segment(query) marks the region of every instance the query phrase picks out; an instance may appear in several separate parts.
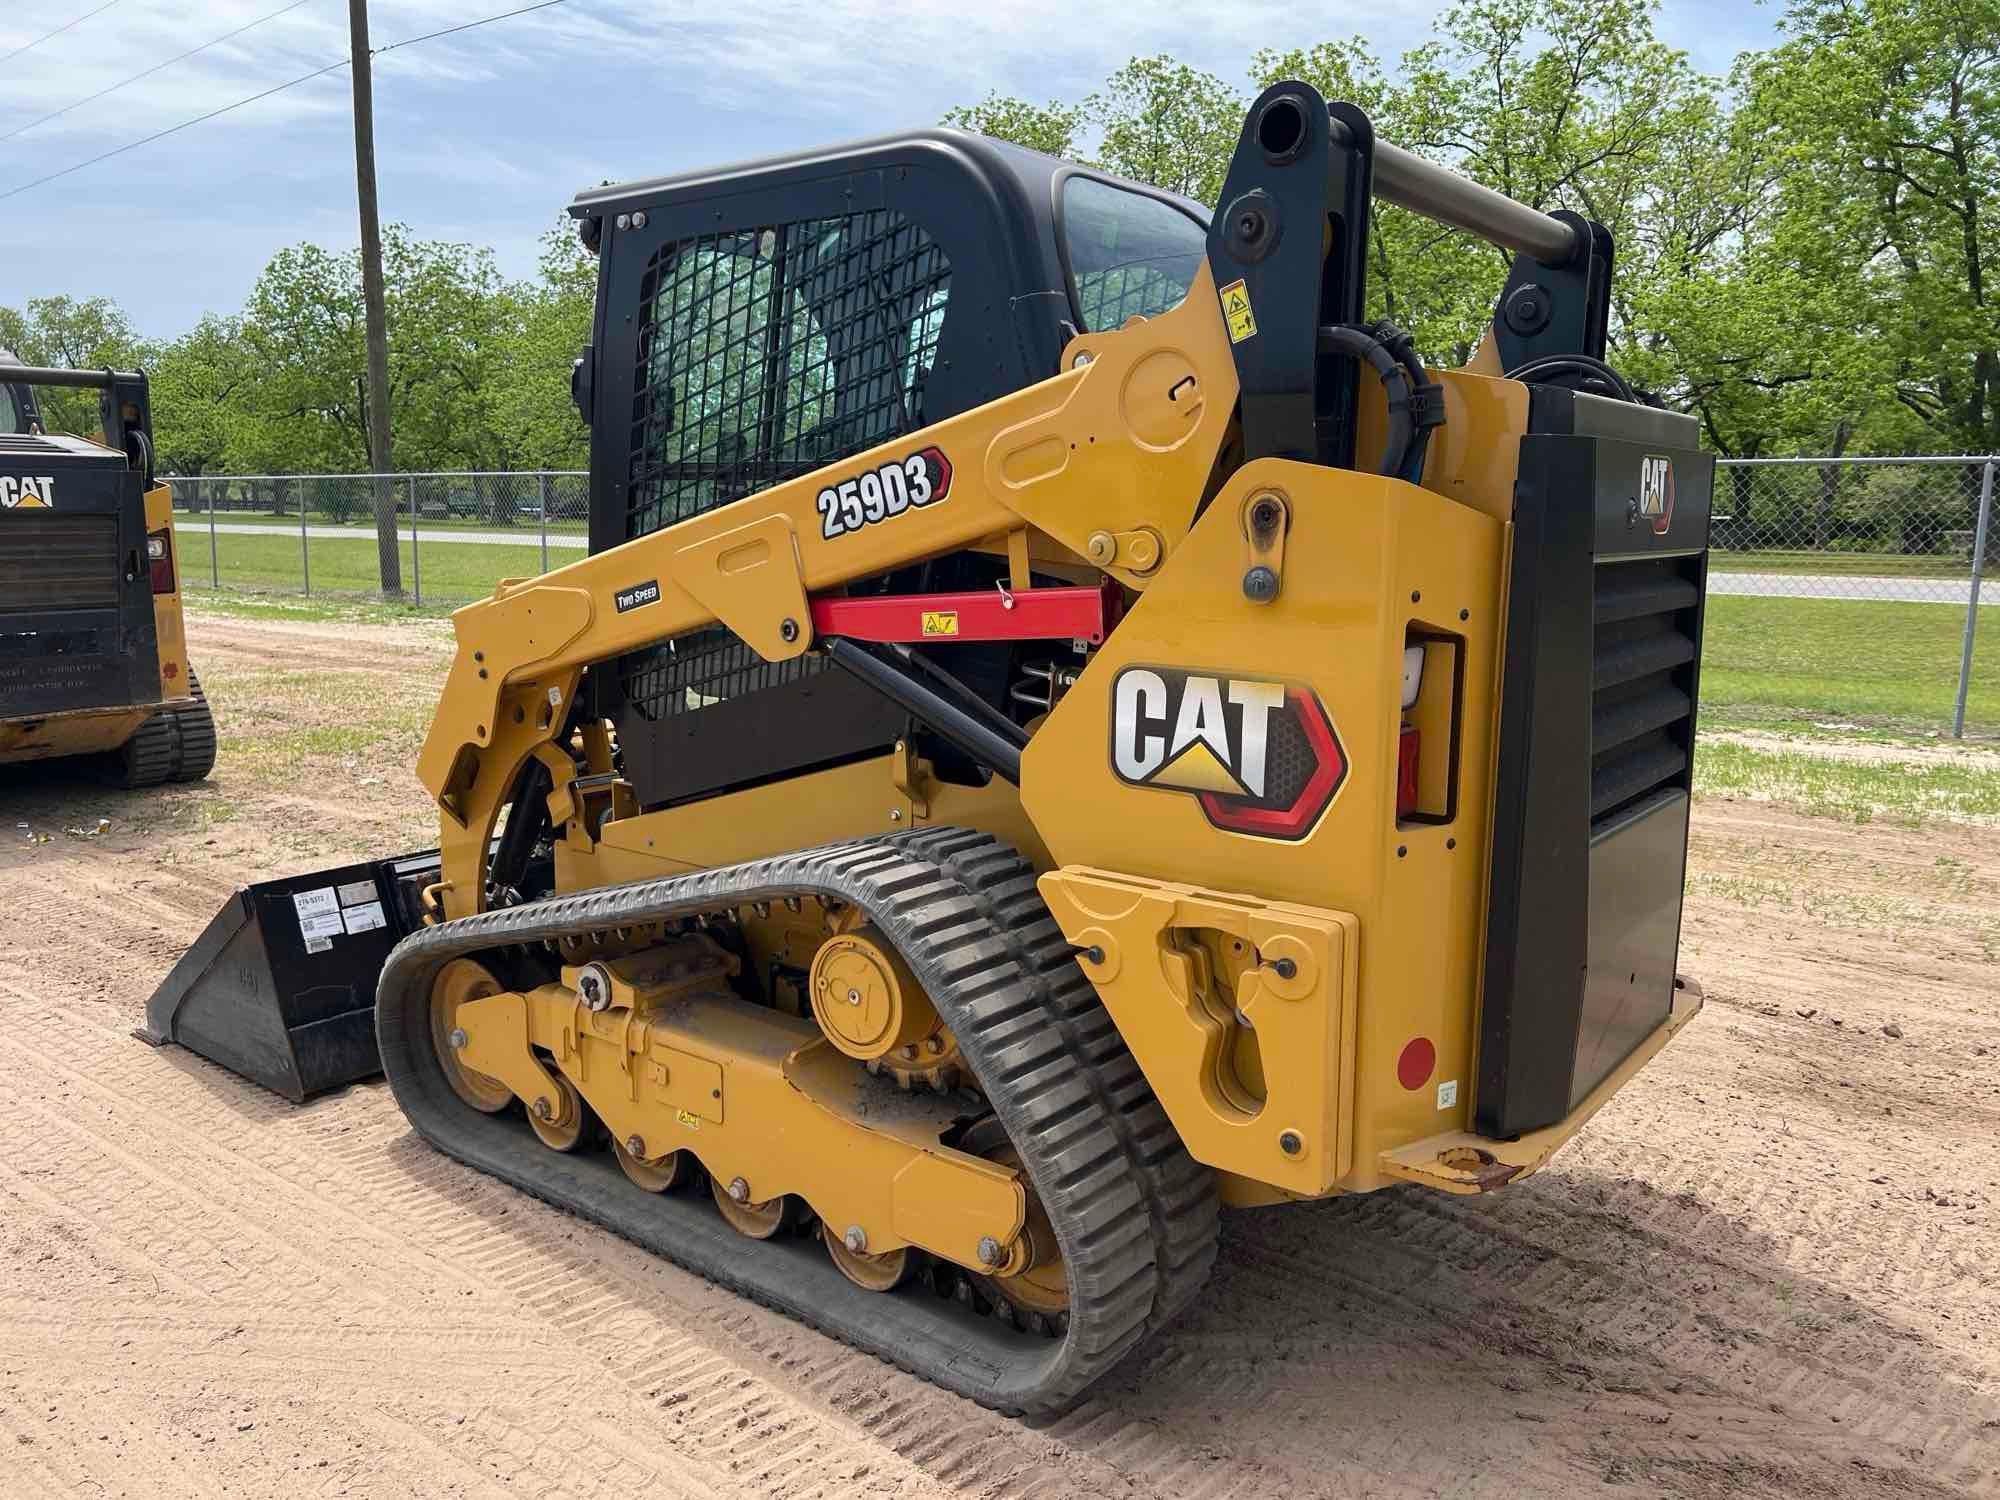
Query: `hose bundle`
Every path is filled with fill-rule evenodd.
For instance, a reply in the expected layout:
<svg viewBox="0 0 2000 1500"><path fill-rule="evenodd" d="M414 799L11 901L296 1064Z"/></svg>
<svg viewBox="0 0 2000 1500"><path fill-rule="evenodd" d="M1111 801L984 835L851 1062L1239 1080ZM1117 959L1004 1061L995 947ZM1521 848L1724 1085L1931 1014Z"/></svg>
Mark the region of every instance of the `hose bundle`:
<svg viewBox="0 0 2000 1500"><path fill-rule="evenodd" d="M1346 324L1321 326L1317 343L1321 354L1342 354L1361 360L1371 367L1384 386L1388 412L1388 429L1379 474L1420 479L1430 430L1444 422L1441 385L1431 379L1415 355L1413 336L1384 319L1368 326Z"/></svg>

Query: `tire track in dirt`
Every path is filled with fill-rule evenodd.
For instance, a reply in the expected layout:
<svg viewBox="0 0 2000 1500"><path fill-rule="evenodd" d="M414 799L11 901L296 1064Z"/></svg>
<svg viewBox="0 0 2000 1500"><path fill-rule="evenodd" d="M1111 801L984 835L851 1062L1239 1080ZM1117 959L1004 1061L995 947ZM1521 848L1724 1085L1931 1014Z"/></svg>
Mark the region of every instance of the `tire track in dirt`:
<svg viewBox="0 0 2000 1500"><path fill-rule="evenodd" d="M1218 1276L1192 1314L1064 1419L1038 1427L999 1418L739 1299L429 1151L375 1085L295 1108L185 1054L148 1051L124 1035L156 979L234 883L389 847L394 831L423 825L422 795L391 767L328 774L311 788L226 787L238 817L197 831L137 800L118 804L114 837L0 858L11 901L0 915L0 1054L31 1106L0 1133L0 1493L580 1494L1147 1497L1577 1494L1896 1496L1999 1494L2000 1242L1989 1210L1926 1207L1925 1186L2000 1178L1972 1131L2000 1101L1969 1049L2000 1042L1990 964L1965 934L2000 888L1993 839L1801 821L1774 809L1696 808L1700 868L1763 882L1740 901L1696 890L1686 945L1712 1007L1544 1173L1485 1201L1404 1192L1230 1217ZM201 620L196 650L223 668L296 670L318 651L337 669L441 677L449 646L335 630ZM1938 900L1959 927L1916 929L1900 906L1870 928L1880 889L1936 883L1940 853L1971 872ZM1812 912L1755 906L1782 856L1830 891ZM16 806L82 818L99 794L0 789L0 828ZM1895 1048L1874 1031L1893 1016L1911 1035ZM329 1291L287 1291L269 1268Z"/></svg>
<svg viewBox="0 0 2000 1500"><path fill-rule="evenodd" d="M296 1152L297 1135L256 1117L290 1109L265 1095L245 1111L226 1101L241 1084L190 1058L177 1067L78 1013L35 1008L13 985L0 994L43 1046L0 1032L0 1051L17 1074L49 1079L62 1095L87 1104L68 1115L31 1099L19 1116L35 1138L64 1142L63 1159L77 1163L75 1199L113 1240L129 1204L149 1221L186 1220L197 1202L223 1223L213 1241L184 1240L177 1253L223 1306L249 1304L261 1323L239 1367L279 1372L302 1306L338 1307L347 1322L356 1306L374 1328L359 1338L342 1328L295 1372L321 1386L313 1371L331 1358L385 1390L416 1390L479 1366L459 1352L443 1362L425 1355L433 1344L492 1355L492 1380L503 1389L550 1362L574 1366L577 1351L630 1360L635 1350L615 1314L638 1311L630 1292L591 1286L587 1297L557 1279L564 1268L542 1245L525 1252L504 1213L483 1240L461 1241L449 1260L423 1249L424 1236L377 1227L407 1222L363 1184L345 1182L339 1156ZM841 1493L808 1481L807 1473L854 1440L801 1412L781 1394L736 1366L686 1381L686 1357L645 1373L678 1395L679 1461L711 1472L710 1491ZM393 1110L378 1109L363 1129L343 1119L337 1134L356 1156L380 1164ZM172 1155L180 1206L167 1200L165 1176L120 1142L143 1130ZM45 1361L50 1347L23 1328L27 1351L0 1340L0 1351ZM372 1207L373 1224L340 1205L352 1185ZM163 1081L181 1085L171 1111L149 1101ZM117 1199L93 1188L108 1178L140 1182ZM600 1399L608 1384L603 1370L574 1382ZM292 1122L349 1113L322 1105L291 1113ZM434 1315L402 1313L413 1284ZM386 1104L379 1088L328 1103ZM645 1396L627 1379L627 1403L644 1412ZM112 1175L89 1170L93 1152L119 1170ZM552 1485L564 1480L560 1463L543 1477ZM400 1358L388 1346L396 1336L409 1344ZM276 1328L263 1321L273 1307L283 1316ZM548 1213L569 1234L574 1222Z"/></svg>
<svg viewBox="0 0 2000 1500"><path fill-rule="evenodd" d="M171 1059L189 1081L214 1080L212 1101L190 1118L195 1140L234 1131L249 1142L269 1142L272 1171L297 1172L301 1163L337 1164L354 1173L362 1198L404 1221L385 1196L410 1183L440 1191L429 1207L439 1225L459 1221L453 1249L578 1343L602 1342L641 1364L632 1375L695 1405L721 1396L720 1421L693 1427L693 1436L769 1493L809 1493L773 1441L790 1428L771 1404L730 1403L730 1386L743 1372L703 1342L671 1335L650 1349L639 1335L660 1321L623 1293L605 1290L605 1273L639 1254L483 1179L473 1179L488 1211L515 1221L501 1237L466 1225L450 1190L471 1175L402 1135L393 1109L373 1110L365 1128L324 1104L299 1112L192 1059L132 1051L118 1074ZM1252 1237L1225 1274L1275 1270L1275 1282L1256 1309L1238 1309L1247 1325L1272 1327L1296 1316L1301 1286L1343 1287L1359 1310L1353 1326L1385 1338L1398 1326L1450 1325L1444 1309L1480 1305L1485 1286L1507 1284L1522 1307L1578 1293L1559 1257L1535 1269L1527 1252L1483 1224L1468 1232L1438 1207L1427 1222L1385 1196L1295 1213L1349 1212L1379 1243L1289 1256ZM1020 1429L899 1377L885 1400L855 1400L844 1393L880 1387L882 1367L708 1288L686 1309L698 1323L704 1300L717 1308L721 1334L787 1368L785 1372L941 1483L998 1493L1027 1493L1038 1478L1011 1436ZM1038 1488L1079 1494L1078 1469L1099 1471L1094 1493L1252 1493L1279 1479L1308 1493L1323 1493L1324 1476L1267 1464L1250 1468L1233 1448L1211 1448L1206 1484L1195 1484L1184 1450L1100 1400L1048 1430L1058 1475ZM1722 1403L1704 1419L1735 1422L1736 1444L1652 1442L1638 1455L1657 1466L1741 1463L1743 1448L1768 1441L1770 1422L1754 1427ZM1260 1407L1273 1393L1260 1374L1272 1350L1264 1343L1244 1359L1245 1339L1232 1328L1214 1351L1239 1379L1223 1385L1230 1400ZM1380 1472L1409 1481L1428 1473L1447 1490L1466 1476L1456 1455L1431 1463L1402 1454L1384 1454ZM1470 1271L1469 1283L1440 1299L1394 1301L1397 1286L1418 1283L1442 1264ZM939 1412L939 1405L963 1406L973 1428L995 1423L1011 1435L979 1452L959 1412ZM553 1246L520 1234L524 1214L586 1244ZM1552 1422L1572 1413L1571 1396L1520 1402ZM82 1069L117 1038L95 1022L101 1041L80 1044L72 1065ZM83 1017L52 1012L36 1034L73 1035ZM1509 1338L1483 1373L1497 1375L1519 1357L1521 1339ZM1602 1217L1628 1228L1646 1216L1621 1203ZM1585 1294L1620 1311L1624 1286ZM830 1352L824 1363L792 1352L804 1340ZM1201 1361L1201 1383L1216 1386L1217 1360ZM359 1104L381 1092L370 1088L328 1103ZM1575 1218L1558 1214L1552 1226L1558 1234L1574 1231ZM417 1213L409 1239L424 1242L424 1214ZM122 1075L105 1086L122 1095L135 1085ZM1346 1464L1367 1463L1366 1451L1342 1455ZM1381 1270L1375 1277L1352 1274L1356 1264Z"/></svg>

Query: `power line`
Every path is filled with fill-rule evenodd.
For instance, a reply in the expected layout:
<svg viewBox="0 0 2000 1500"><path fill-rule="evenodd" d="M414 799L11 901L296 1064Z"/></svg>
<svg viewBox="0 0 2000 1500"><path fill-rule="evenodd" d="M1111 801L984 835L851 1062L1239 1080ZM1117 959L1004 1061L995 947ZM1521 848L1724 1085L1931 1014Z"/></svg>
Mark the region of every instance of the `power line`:
<svg viewBox="0 0 2000 1500"><path fill-rule="evenodd" d="M120 0L105 0L105 3L14 50L0 57L0 63L5 63L71 29L82 22L107 10Z"/></svg>
<svg viewBox="0 0 2000 1500"><path fill-rule="evenodd" d="M8 140L157 73L163 69L237 37L259 25L279 17L305 4L309 0L293 0L288 4L210 41L179 54L72 103L0 135L0 143Z"/></svg>
<svg viewBox="0 0 2000 1500"><path fill-rule="evenodd" d="M243 99L100 154L87 160L56 171L0 193L0 201L167 137L347 66L350 60L343 58L316 70Z"/></svg>
<svg viewBox="0 0 2000 1500"><path fill-rule="evenodd" d="M152 143L348 66L350 58L342 59L252 95L107 151L86 160L50 173L0 193L1 201ZM539 0L537 3L424 35L405 39L369 50L372 56L424 41L464 31L563 3L567 0Z"/></svg>
<svg viewBox="0 0 2000 1500"><path fill-rule="evenodd" d="M502 20L508 19L562 3L566 0L538 0L538 3L528 4L517 9L402 40L370 49L370 55L375 56L413 44L451 35Z"/></svg>

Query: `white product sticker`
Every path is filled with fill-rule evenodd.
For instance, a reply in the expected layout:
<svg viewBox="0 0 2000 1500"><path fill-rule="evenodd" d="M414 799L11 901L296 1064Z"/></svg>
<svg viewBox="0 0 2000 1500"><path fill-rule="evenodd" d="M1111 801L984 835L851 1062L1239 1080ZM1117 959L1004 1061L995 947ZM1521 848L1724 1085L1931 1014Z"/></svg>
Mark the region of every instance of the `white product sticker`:
<svg viewBox="0 0 2000 1500"><path fill-rule="evenodd" d="M363 904L347 908L342 912L346 933L353 934L386 927L383 905L378 901L370 901Z"/></svg>
<svg viewBox="0 0 2000 1500"><path fill-rule="evenodd" d="M302 928L308 919L317 915L332 914L337 918L338 904L334 888L330 886L308 891L294 893L293 900Z"/></svg>
<svg viewBox="0 0 2000 1500"><path fill-rule="evenodd" d="M354 906L376 900L376 889L373 881L360 881L339 885L337 891L339 904L343 907Z"/></svg>
<svg viewBox="0 0 2000 1500"><path fill-rule="evenodd" d="M340 912L336 910L302 917L300 923L301 935L309 943L315 939L329 939L342 935L344 929Z"/></svg>
<svg viewBox="0 0 2000 1500"><path fill-rule="evenodd" d="M1442 1110L1449 1109L1455 1106L1458 1094L1458 1080L1450 1080L1439 1084L1437 1092L1437 1109Z"/></svg>
<svg viewBox="0 0 2000 1500"><path fill-rule="evenodd" d="M305 950L310 954L314 954L327 951L332 947L331 941L323 937L312 937L305 940Z"/></svg>

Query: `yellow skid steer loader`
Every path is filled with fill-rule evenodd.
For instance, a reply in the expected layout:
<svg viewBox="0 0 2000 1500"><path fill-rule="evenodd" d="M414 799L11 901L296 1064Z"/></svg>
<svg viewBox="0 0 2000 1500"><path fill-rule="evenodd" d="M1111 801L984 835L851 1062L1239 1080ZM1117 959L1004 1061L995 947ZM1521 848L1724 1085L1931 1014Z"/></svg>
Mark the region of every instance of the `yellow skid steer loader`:
<svg viewBox="0 0 2000 1500"><path fill-rule="evenodd" d="M1375 139L1366 115L1293 82L1267 90L1247 116L1217 212L1102 173L946 129L584 193L571 208L600 265L594 334L573 381L591 440L591 555L457 612L458 651L416 770L439 813L436 851L246 887L164 983L147 1026L296 1097L382 1069L414 1128L440 1150L950 1388L1005 1411L1059 1410L1191 1301L1216 1256L1218 1210L1413 1184L1455 1194L1494 1191L1534 1171L1697 1010L1699 992L1676 977L1711 475L1691 421L1641 400L1603 360L1613 245L1601 226L1524 207ZM1433 370L1363 309L1372 199L1423 212L1516 253L1489 336L1468 370Z"/></svg>
<svg viewBox="0 0 2000 1500"><path fill-rule="evenodd" d="M60 760L129 788L203 779L213 767L217 741L208 705L187 657L169 487L154 482L149 393L144 373L26 367L0 349L0 765ZM98 390L102 429L98 440L47 432L35 392L50 387Z"/></svg>

